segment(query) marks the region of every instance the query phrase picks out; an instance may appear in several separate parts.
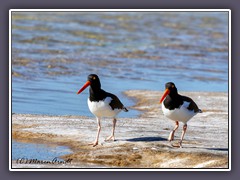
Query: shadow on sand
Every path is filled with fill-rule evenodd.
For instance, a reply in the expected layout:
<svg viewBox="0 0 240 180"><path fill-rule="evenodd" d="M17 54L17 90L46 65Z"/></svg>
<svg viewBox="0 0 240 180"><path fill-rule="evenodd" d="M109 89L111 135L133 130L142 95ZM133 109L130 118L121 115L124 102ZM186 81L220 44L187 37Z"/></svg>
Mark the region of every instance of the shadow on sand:
<svg viewBox="0 0 240 180"><path fill-rule="evenodd" d="M205 148L209 150L220 151L228 151L230 149L226 148Z"/></svg>
<svg viewBox="0 0 240 180"><path fill-rule="evenodd" d="M137 138L127 139L127 141L134 142L146 142L161 141L167 141L167 139L166 138L156 137L141 137Z"/></svg>

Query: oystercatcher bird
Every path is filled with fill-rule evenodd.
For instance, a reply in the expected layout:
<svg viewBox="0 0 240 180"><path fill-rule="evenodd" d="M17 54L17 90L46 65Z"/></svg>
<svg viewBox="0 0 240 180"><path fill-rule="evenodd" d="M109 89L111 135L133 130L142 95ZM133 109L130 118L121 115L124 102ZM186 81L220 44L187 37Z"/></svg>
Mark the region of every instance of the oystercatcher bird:
<svg viewBox="0 0 240 180"><path fill-rule="evenodd" d="M162 103L162 110L164 115L168 118L176 122L175 127L170 133L168 140L171 142L174 138L174 134L177 129L178 129L179 125L179 121L183 123L183 129L180 141L178 147L182 147L182 142L187 129L187 122L194 116L198 113L202 112L191 98L178 94L177 88L173 82L169 82L165 84L165 91L163 95L160 100L160 103Z"/></svg>
<svg viewBox="0 0 240 180"><path fill-rule="evenodd" d="M99 136L101 128L101 124L100 121L102 117L109 117L113 118L113 124L112 131L111 135L107 138L106 137L106 141L111 140L115 141L114 130L115 132L116 120L117 122L116 117L122 110L126 112L129 110L124 106L116 95L109 93L101 89L101 84L99 78L96 74L90 74L87 81L83 86L77 93L78 94L79 94L90 85L89 91L90 95L88 99L88 106L92 114L94 114L96 117L98 125L97 135L95 141L90 144L94 147L98 145Z"/></svg>

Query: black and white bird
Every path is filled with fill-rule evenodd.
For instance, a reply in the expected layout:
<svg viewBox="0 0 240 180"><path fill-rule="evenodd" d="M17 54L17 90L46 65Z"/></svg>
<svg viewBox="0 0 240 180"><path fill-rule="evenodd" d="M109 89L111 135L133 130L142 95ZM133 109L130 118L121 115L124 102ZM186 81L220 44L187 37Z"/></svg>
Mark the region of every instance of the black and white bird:
<svg viewBox="0 0 240 180"><path fill-rule="evenodd" d="M90 85L89 91L90 95L88 99L88 106L91 113L95 115L97 120L98 126L97 135L95 141L90 144L94 147L98 145L99 136L101 129L101 123L100 121L102 117L108 117L113 118L113 126L111 135L107 138L106 137L106 141L111 140L115 141L114 131L115 133L116 120L117 122L116 117L122 110L126 112L129 110L124 106L116 95L107 92L101 89L101 84L99 78L96 74L90 74L87 81L83 86L77 93L78 94L79 94Z"/></svg>
<svg viewBox="0 0 240 180"><path fill-rule="evenodd" d="M198 107L196 103L190 98L179 94L178 93L177 89L174 83L170 82L169 82L165 84L165 91L163 95L160 100L160 103L162 103L162 110L164 115L168 118L172 120L176 123L175 127L170 133L168 140L171 141L174 139L174 134L177 129L178 129L179 125L179 121L183 123L183 129L181 137L179 144L179 147L182 147L182 142L187 129L187 122L194 116L198 113L199 113L203 112Z"/></svg>

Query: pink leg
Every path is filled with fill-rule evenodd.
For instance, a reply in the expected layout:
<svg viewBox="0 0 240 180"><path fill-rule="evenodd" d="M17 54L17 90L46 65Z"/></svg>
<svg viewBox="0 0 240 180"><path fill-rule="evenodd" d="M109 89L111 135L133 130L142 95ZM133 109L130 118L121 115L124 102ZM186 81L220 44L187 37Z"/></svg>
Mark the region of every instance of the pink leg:
<svg viewBox="0 0 240 180"><path fill-rule="evenodd" d="M180 142L179 143L181 149L182 147L182 142L187 129L187 124L184 124L182 133Z"/></svg>
<svg viewBox="0 0 240 180"><path fill-rule="evenodd" d="M114 135L116 123L116 119L114 117L113 122L112 134L107 138L106 139L105 141L108 141L112 139L114 142L115 138Z"/></svg>
<svg viewBox="0 0 240 180"><path fill-rule="evenodd" d="M97 121L98 125L97 135L96 138L94 142L89 144L89 145L93 145L93 147L97 146L98 144L99 136L101 129L100 118L97 117Z"/></svg>
<svg viewBox="0 0 240 180"><path fill-rule="evenodd" d="M174 134L176 130L177 130L179 126L179 122L177 121L176 120L175 124L176 122L175 127L170 133L168 140L171 141L174 139Z"/></svg>

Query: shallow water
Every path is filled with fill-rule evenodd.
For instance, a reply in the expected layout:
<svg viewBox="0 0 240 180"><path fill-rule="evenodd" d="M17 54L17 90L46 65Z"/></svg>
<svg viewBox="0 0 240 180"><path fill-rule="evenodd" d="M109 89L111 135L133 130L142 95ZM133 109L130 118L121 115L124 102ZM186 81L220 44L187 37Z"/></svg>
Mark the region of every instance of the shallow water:
<svg viewBox="0 0 240 180"><path fill-rule="evenodd" d="M100 76L103 89L119 96L124 105L128 107L135 103L121 93L126 90L133 89L164 90L164 84L169 81L174 81L179 91L213 91L228 92L228 12L222 12L12 12L12 112L19 113L64 115L79 115L92 116L87 107L88 89L78 96L76 93L86 81L88 74L94 73ZM127 113L120 113L120 117L133 117L138 115L137 111L132 110Z"/></svg>
<svg viewBox="0 0 240 180"><path fill-rule="evenodd" d="M12 144L12 160L18 160L23 159L27 160L36 159L40 161L51 161L55 158L60 161L62 161L64 160L59 157L61 156L72 153L72 152L68 147L64 146L58 146L42 144L26 143L13 141Z"/></svg>

